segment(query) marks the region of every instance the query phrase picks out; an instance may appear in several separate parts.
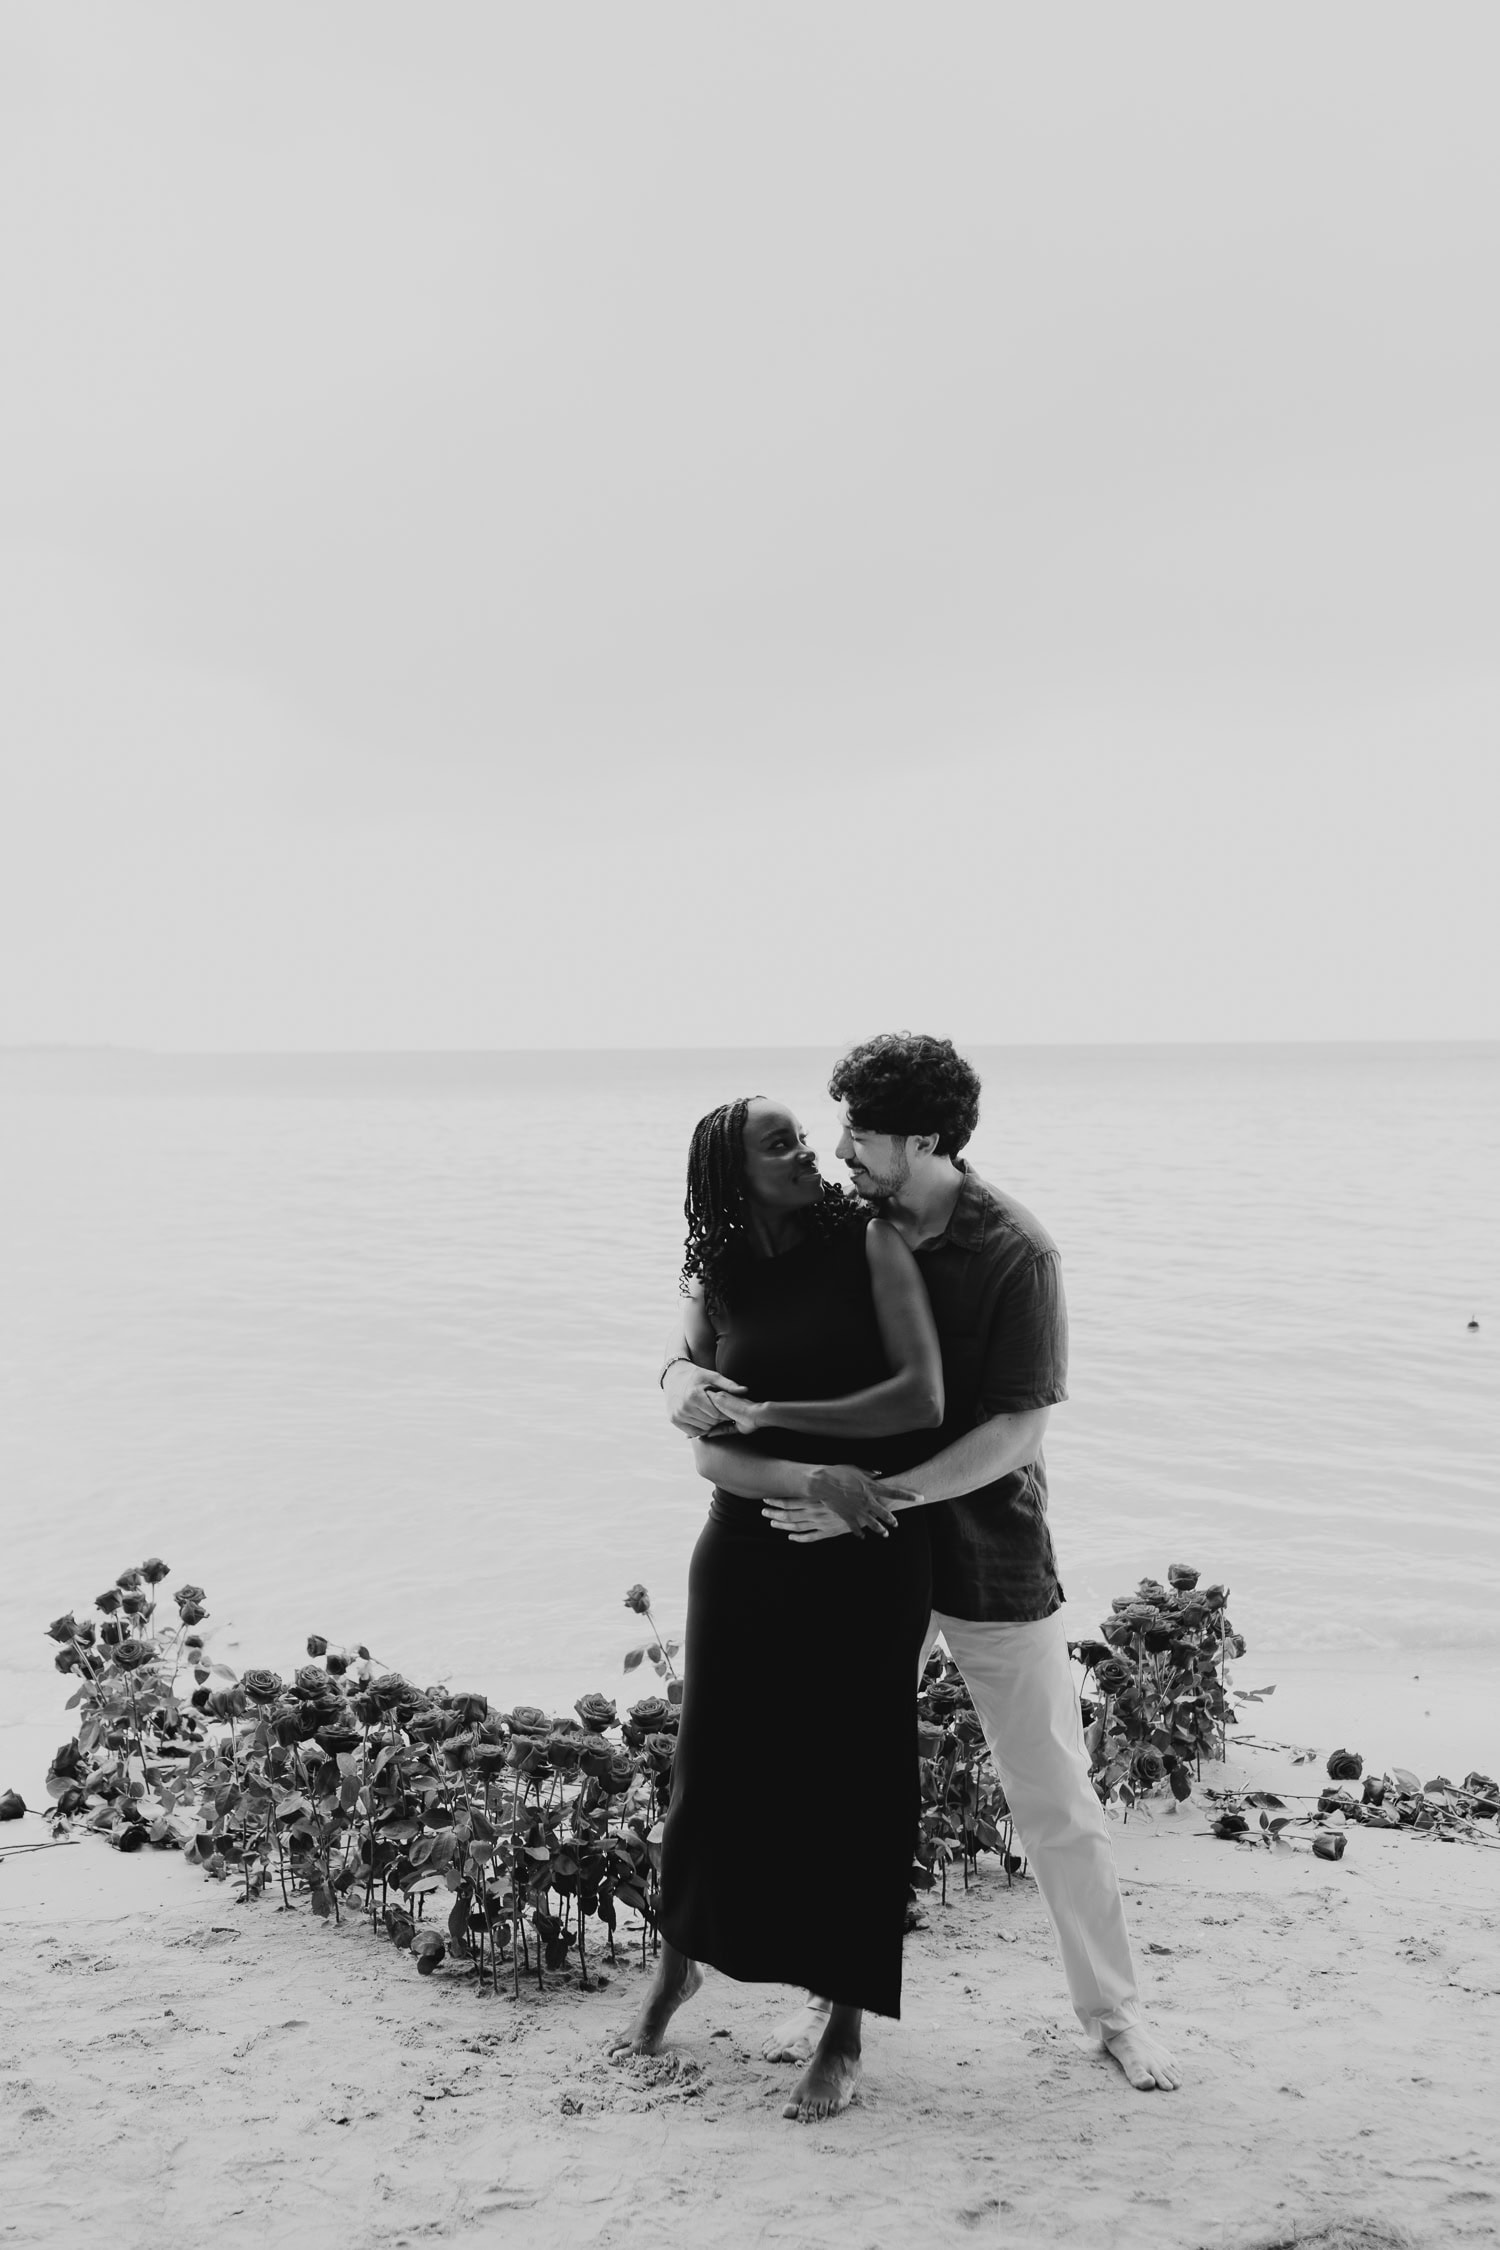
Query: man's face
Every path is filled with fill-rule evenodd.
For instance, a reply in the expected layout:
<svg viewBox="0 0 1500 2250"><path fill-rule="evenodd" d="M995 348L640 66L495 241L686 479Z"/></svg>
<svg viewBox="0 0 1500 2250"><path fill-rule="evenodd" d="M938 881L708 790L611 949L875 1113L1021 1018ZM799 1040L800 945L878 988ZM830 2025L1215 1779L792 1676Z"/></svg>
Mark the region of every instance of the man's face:
<svg viewBox="0 0 1500 2250"><path fill-rule="evenodd" d="M911 1175L908 1137L864 1130L851 1121L848 1102L842 1104L843 1128L835 1153L850 1173L852 1185L860 1197L875 1204L898 1195Z"/></svg>

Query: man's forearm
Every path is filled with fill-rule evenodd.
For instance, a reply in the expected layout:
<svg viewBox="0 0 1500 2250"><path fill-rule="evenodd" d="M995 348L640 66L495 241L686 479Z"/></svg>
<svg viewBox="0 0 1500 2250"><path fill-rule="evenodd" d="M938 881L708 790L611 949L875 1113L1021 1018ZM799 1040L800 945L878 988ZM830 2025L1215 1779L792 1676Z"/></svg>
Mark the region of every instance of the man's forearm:
<svg viewBox="0 0 1500 2250"><path fill-rule="evenodd" d="M901 1482L920 1491L923 1505L949 1500L989 1484L1037 1458L1051 1409L1044 1407L1017 1414L997 1415L976 1426L929 1460L901 1473Z"/></svg>
<svg viewBox="0 0 1500 2250"><path fill-rule="evenodd" d="M810 1472L809 1465L763 1456L733 1439L701 1438L693 1440L693 1460L700 1476L736 1494L752 1498L803 1499L809 1495Z"/></svg>

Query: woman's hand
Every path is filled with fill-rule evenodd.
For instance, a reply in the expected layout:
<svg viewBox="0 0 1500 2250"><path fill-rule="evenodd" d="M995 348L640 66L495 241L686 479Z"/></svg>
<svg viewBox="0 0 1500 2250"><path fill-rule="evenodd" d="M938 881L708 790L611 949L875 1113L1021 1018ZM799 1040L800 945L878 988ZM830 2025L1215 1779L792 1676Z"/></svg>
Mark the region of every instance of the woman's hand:
<svg viewBox="0 0 1500 2250"><path fill-rule="evenodd" d="M764 1402L759 1402L725 1389L712 1392L712 1401L721 1418L719 1426L721 1430L727 1425L740 1435L748 1436L767 1426L769 1419Z"/></svg>

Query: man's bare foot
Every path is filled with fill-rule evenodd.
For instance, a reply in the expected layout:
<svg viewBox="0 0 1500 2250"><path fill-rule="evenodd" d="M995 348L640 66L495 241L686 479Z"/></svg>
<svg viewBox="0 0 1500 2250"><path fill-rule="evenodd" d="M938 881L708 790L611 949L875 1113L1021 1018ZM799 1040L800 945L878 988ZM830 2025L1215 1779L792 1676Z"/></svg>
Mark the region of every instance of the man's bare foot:
<svg viewBox="0 0 1500 2250"><path fill-rule="evenodd" d="M783 2109L783 2118L806 2123L823 2121L839 2114L848 2106L858 2086L862 2067L858 2020L839 2022L837 2016L830 2016L813 2058ZM837 2015L847 2017L849 2011L839 2010Z"/></svg>
<svg viewBox="0 0 1500 2250"><path fill-rule="evenodd" d="M653 2056L660 2054L668 2024L679 2007L698 1992L703 1980L701 1967L669 1946L664 1946L652 1982L629 2026L611 2034L605 2046L609 2061L621 2062L634 2055Z"/></svg>
<svg viewBox="0 0 1500 2250"><path fill-rule="evenodd" d="M1181 2086L1181 2072L1171 2053L1147 2026L1137 2023L1104 2037L1103 2047L1116 2060L1130 2084L1138 2090L1175 2090Z"/></svg>
<svg viewBox="0 0 1500 2250"><path fill-rule="evenodd" d="M763 2042L762 2055L767 2061L804 2064L810 2062L828 2026L830 2003L808 1992L802 2007L775 2028Z"/></svg>

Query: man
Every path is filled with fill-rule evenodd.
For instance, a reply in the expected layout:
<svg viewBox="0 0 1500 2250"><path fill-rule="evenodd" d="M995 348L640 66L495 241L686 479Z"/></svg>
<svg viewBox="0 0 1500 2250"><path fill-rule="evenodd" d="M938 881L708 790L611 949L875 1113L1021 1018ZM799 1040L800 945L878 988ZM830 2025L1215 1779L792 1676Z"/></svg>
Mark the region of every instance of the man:
<svg viewBox="0 0 1500 2250"><path fill-rule="evenodd" d="M858 1193L895 1226L919 1260L941 1344L947 1406L933 1456L901 1477L933 1511L934 1611L927 1647L941 1633L968 1686L1017 1827L1057 1934L1075 2012L1139 2090L1171 2090L1181 2083L1176 2063L1143 2019L1108 1828L1092 1784L1060 1612L1063 1597L1046 1517L1047 1485L1041 1446L1051 1408L1066 1398L1067 1325L1058 1251L1044 1229L1018 1203L990 1188L961 1158L978 1120L980 1081L948 1040L891 1033L854 1048L835 1067L828 1090L842 1106L844 1129L836 1150ZM852 1466L818 1470L810 1496L767 1499L764 1513L793 1539L885 1534L895 1519L877 1481ZM712 1371L674 1357L662 1375L673 1423L694 1436L722 1424L724 1382ZM800 2057L816 2034L817 2000L808 2021L788 2027L767 2053Z"/></svg>

